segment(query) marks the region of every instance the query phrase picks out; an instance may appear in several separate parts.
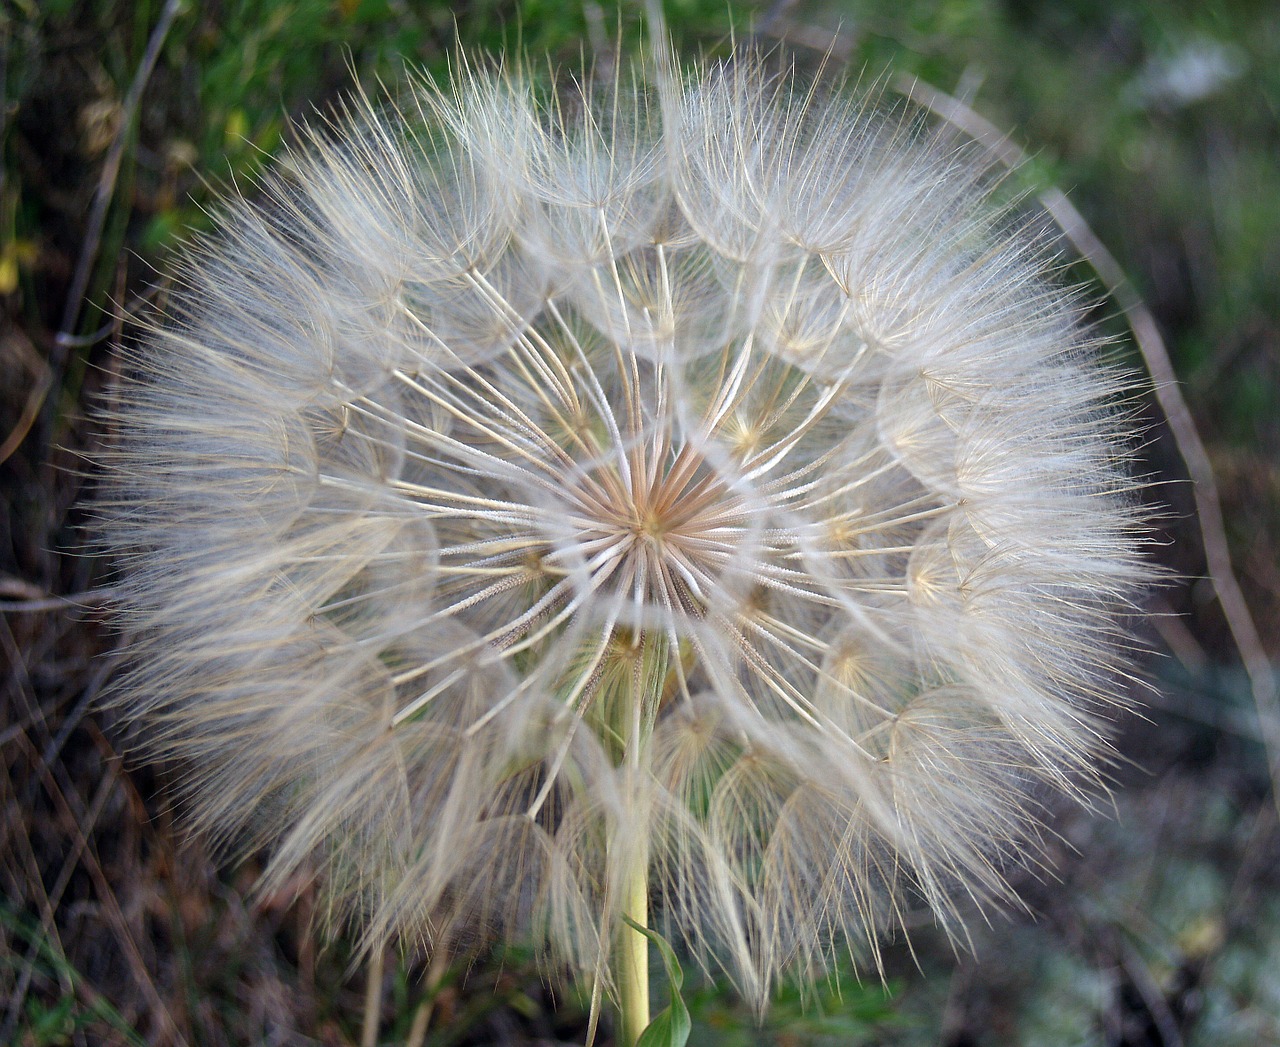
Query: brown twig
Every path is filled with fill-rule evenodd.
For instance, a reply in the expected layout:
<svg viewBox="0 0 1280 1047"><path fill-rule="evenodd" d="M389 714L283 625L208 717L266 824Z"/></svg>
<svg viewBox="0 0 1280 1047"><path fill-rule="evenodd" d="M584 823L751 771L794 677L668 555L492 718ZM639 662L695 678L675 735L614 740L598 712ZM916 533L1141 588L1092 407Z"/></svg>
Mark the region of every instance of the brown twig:
<svg viewBox="0 0 1280 1047"><path fill-rule="evenodd" d="M138 987L148 1001L166 1042L186 1047L186 1040L152 979L140 948L89 837L96 814L90 821L89 811L74 787L64 788L51 766L40 758L30 740L20 735L20 741L35 772L34 776L53 803L58 816L70 835L74 853L93 884L105 916L116 933L115 939ZM108 794L103 792L119 784L109 768L97 794L105 802Z"/></svg>
<svg viewBox="0 0 1280 1047"><path fill-rule="evenodd" d="M1146 962L1131 944L1124 942L1121 947L1120 965L1138 993L1163 1047L1183 1047L1183 1041L1177 1020Z"/></svg>
<svg viewBox="0 0 1280 1047"><path fill-rule="evenodd" d="M108 210L113 197L129 134L134 124L143 93L153 71L166 37L182 7L182 0L167 0L149 39L141 61L122 103L122 119L106 156L86 225L86 231L80 254L65 304L58 339L59 346L64 349L76 335L75 329L99 248Z"/></svg>
<svg viewBox="0 0 1280 1047"><path fill-rule="evenodd" d="M183 0L167 0L151 33L142 58L121 104L122 118L106 155L85 226L85 234L65 303L58 334L49 355L49 372L52 377L60 376L65 363L67 351L78 342L76 329L98 255L109 209L111 205L129 137L135 124L144 91L154 69L168 34L183 5ZM42 397L45 402L45 422L43 431L47 433L50 418L46 389Z"/></svg>
<svg viewBox="0 0 1280 1047"><path fill-rule="evenodd" d="M16 329L5 331L3 346L7 353L17 357L16 367L27 372L31 385L19 417L11 430L0 443L0 463L6 461L22 443L39 415L41 407L52 383L52 372L46 361L37 353L26 336ZM15 376L12 381L21 381Z"/></svg>
<svg viewBox="0 0 1280 1047"><path fill-rule="evenodd" d="M30 391L18 420L8 435L0 445L0 464L8 459L26 437L39 414L52 383L50 371L46 368L42 372Z"/></svg>
<svg viewBox="0 0 1280 1047"><path fill-rule="evenodd" d="M361 1047L376 1047L380 1023L385 953L383 949L377 948L371 951L367 967L365 1000L362 1026Z"/></svg>
<svg viewBox="0 0 1280 1047"><path fill-rule="evenodd" d="M1159 326L1119 264L1064 193L1054 186L1037 193L1039 202L1083 260L1089 263L1125 316L1153 383L1154 393L1191 479L1208 578L1217 596L1249 680L1269 768L1274 803L1280 812L1280 697L1275 676L1232 565L1219 492L1212 464L1182 392ZM897 91L967 135L1007 169L1023 166L1030 158L1009 136L963 101L913 77L898 76L893 85ZM834 55L849 55L852 45L840 34L824 35L821 44L790 27L783 33L772 30L778 37Z"/></svg>
<svg viewBox="0 0 1280 1047"><path fill-rule="evenodd" d="M1052 186L1038 193L1039 202L1082 258L1090 264L1124 314L1152 380L1154 392L1191 479L1208 578L1213 587L1248 676L1268 761L1274 803L1280 811L1280 708L1276 680L1256 626L1232 567L1221 502L1212 465L1183 395L1156 320L1126 276L1122 268L1063 192ZM1027 162L1027 154L1002 131L963 102L921 81L901 76L894 85L902 93L971 137L1007 168L1017 168Z"/></svg>
<svg viewBox="0 0 1280 1047"><path fill-rule="evenodd" d="M448 970L447 954L444 949L435 949L424 979L423 997L417 1008L405 1047L423 1047L440 984Z"/></svg>

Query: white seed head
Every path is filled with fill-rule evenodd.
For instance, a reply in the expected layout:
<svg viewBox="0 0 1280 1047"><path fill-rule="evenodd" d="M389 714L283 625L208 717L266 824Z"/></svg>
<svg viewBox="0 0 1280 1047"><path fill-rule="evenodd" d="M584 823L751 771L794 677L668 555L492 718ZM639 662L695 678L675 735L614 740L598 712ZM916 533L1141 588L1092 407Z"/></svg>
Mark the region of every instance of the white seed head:
<svg viewBox="0 0 1280 1047"><path fill-rule="evenodd" d="M1042 785L1086 795L1123 661L1123 616L1143 579L1119 377L1100 363L1076 294L1056 283L1045 246L993 200L980 164L911 117L842 91L801 87L752 59L541 95L518 70L462 71L444 88L423 82L399 107L356 103L264 181L261 203L227 202L218 234L189 253L173 308L133 356L107 481L106 546L123 564L126 620L137 641L121 697L155 752L180 759L196 826L247 846L272 845L268 886L316 868L336 916L352 918L373 946L394 938L455 951L499 935L533 938L553 959L607 977L626 871L642 860L667 927L761 1004L779 974L812 975L843 941L875 961L876 940L922 900L955 927L957 896L1001 897L1001 864L1034 840Z"/></svg>

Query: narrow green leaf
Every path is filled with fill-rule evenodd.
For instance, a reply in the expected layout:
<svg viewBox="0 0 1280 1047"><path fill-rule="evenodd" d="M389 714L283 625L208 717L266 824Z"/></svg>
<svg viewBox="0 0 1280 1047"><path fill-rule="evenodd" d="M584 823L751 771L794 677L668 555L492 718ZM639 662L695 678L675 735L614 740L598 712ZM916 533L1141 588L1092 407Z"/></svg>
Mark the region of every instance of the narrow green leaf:
<svg viewBox="0 0 1280 1047"><path fill-rule="evenodd" d="M683 973L672 949L662 936L650 929L640 925L624 915L623 920L634 930L648 938L659 950L670 986L670 1004L653 1018L637 1040L636 1047L685 1047L691 1032L691 1021L689 1012L680 994L683 983Z"/></svg>

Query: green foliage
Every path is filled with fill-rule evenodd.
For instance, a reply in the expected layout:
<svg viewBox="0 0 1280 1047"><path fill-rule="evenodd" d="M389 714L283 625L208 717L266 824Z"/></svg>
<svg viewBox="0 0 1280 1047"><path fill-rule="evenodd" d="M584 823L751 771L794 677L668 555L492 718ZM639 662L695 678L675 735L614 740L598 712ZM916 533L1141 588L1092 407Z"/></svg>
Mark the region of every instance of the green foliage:
<svg viewBox="0 0 1280 1047"><path fill-rule="evenodd" d="M889 71L920 76L948 90L977 91L980 111L1036 147L1037 181L1067 187L1111 247L1138 272L1147 253L1162 252L1161 265L1183 269L1187 290L1205 309L1204 327L1173 339L1181 367L1238 442L1260 437L1280 448L1277 364L1256 354L1280 307L1274 274L1280 264L1280 168L1275 164L1276 114L1280 107L1280 36L1265 6L1240 2L1208 6L1137 1L1005 4L987 0L809 0L787 10L790 22L842 34L855 45L847 65L874 77ZM617 43L625 53L639 44L641 5L635 0L589 5L536 0L478 0L460 7L438 3L406 5L384 0L223 0L186 6L168 34L137 134L148 161L139 168L135 150L127 149L116 198L136 200L137 211L110 224L100 255L111 263L128 249L158 259L193 228L206 228L211 185L250 180L291 135L290 123L324 106L356 77L367 86L401 79L404 64L442 72L457 47L491 54L516 45L570 67ZM56 60L56 40L90 34L101 68L84 83L59 90L80 122L92 105L120 100L134 74L162 5L159 0L129 5L29 1L15 4L3 28L13 50L5 71L7 97L21 103ZM32 206L12 154L0 212L0 280L7 289L35 265L48 216ZM671 31L686 49L713 45L749 31L764 7L711 0L667 0ZM112 265L103 263L91 291L97 301L109 290ZM1185 86L1197 61L1211 71L1198 94ZM1247 358L1221 384L1223 354Z"/></svg>
<svg viewBox="0 0 1280 1047"><path fill-rule="evenodd" d="M108 1001L85 989L84 978L66 959L57 944L39 925L5 905L0 905L0 926L14 941L22 946L34 980L47 982L60 988L56 995L41 997L29 994L24 1003L16 1041L27 1047L59 1047L83 1039L85 1033L114 1034L112 1041L143 1047L145 1042ZM19 954L0 949L0 963L18 973L25 965Z"/></svg>
<svg viewBox="0 0 1280 1047"><path fill-rule="evenodd" d="M787 25L838 32L851 43L847 67L866 78L915 75L970 100L976 109L1035 151L1019 187L1064 187L1158 311L1201 416L1227 441L1266 460L1280 450L1280 354L1276 352L1280 261L1280 26L1270 5L1238 0L1209 5L1145 0L1025 0L804 0L787 8ZM190 0L169 33L126 149L89 298L105 307L144 280L137 257L154 264L208 220L204 211L220 182L248 183L292 135L291 122L309 118L355 82L399 81L405 64L441 72L458 46L492 53L515 43L571 67L602 38L627 50L637 45L640 3L605 2L598 23L585 4L542 0L405 3L395 0ZM94 112L108 122L129 87L162 7L162 0L13 0L0 14L6 118L0 126L0 288L33 330L54 328L80 243L74 238L102 167L103 151L89 142ZM889 1043L908 1020L911 999L844 976L834 985L782 992L761 1029L724 985L686 992L696 1044L720 1045ZM0 922L17 948L0 957L10 967L33 956L34 990L22 1006L18 1043L59 1044L102 1028L122 1042L142 1042L112 1006L89 990L52 938L17 914L0 906ZM1250 929L1225 946L1190 1044L1245 1044L1266 1039L1248 1020L1277 1013L1280 912L1264 898ZM1046 994L1021 1015L1028 1035L1053 1043L1055 1021L1091 1021L1098 1006L1078 957L1051 952L1035 970ZM685 49L720 45L732 31L744 34L766 6L713 0L666 0L671 29ZM470 999L428 1042L457 1043L496 1009L538 1007L518 978ZM188 997L234 1021L235 984L244 972L230 961L215 976L189 969ZM1169 93L1177 72L1207 41L1225 61L1216 86L1198 98ZM416 992L405 970L395 990L393 1039L406 1033ZM1223 699L1215 715L1246 721L1249 709ZM1275 515L1240 531L1251 547ZM81 332L101 327L105 314L85 310ZM1191 887L1209 882L1192 868L1173 877ZM213 944L197 937L181 946L194 956ZM1171 937L1193 933L1197 922L1171 924ZM455 973L437 991L453 991Z"/></svg>
<svg viewBox="0 0 1280 1047"><path fill-rule="evenodd" d="M898 1036L911 1025L911 1020L898 1006L899 983L859 982L850 959L845 955L825 981L803 988L790 982L778 990L762 1022L743 1005L728 986L718 983L706 984L687 995L693 1028L692 1042L709 1047L847 1047L900 1042Z"/></svg>
<svg viewBox="0 0 1280 1047"><path fill-rule="evenodd" d="M643 935L658 948L668 983L669 1004L652 1019L637 1041L636 1047L684 1047L690 1037L691 1025L689 1012L681 994L683 986L683 972L671 947L662 936L624 916L624 921L634 930Z"/></svg>
<svg viewBox="0 0 1280 1047"><path fill-rule="evenodd" d="M800 0L791 13L800 24L827 26L849 48L848 68L874 76L906 73L967 99L977 111L1034 151L1033 184L1063 188L1128 271L1163 323L1177 364L1202 408L1201 415L1238 446L1258 446L1273 457L1280 451L1280 355L1274 351L1280 290L1280 166L1275 162L1280 143L1280 30L1270 7L1242 0L1210 5L1139 0L999 3L994 0Z"/></svg>

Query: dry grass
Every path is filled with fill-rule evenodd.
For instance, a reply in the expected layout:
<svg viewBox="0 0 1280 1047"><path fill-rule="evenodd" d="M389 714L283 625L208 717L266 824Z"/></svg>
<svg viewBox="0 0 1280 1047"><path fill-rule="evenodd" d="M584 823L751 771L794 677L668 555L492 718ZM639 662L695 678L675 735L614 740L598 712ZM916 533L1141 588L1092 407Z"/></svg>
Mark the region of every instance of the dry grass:
<svg viewBox="0 0 1280 1047"><path fill-rule="evenodd" d="M129 218L146 221L161 208L164 162L153 152L156 177L112 185L101 241L91 253L92 275L76 339L58 341L87 235L82 219L104 179L105 154L85 150L86 125L61 116L87 113L104 95L86 75L100 38L86 26L42 50L29 47L37 20L18 18L3 23L4 54L17 57L5 87L23 108L5 114L5 183L0 186L0 217L10 223L18 198L41 233L36 244L5 234L4 249L22 260L20 281L0 285L0 503L0 805L0 1044L354 1044L358 1037L363 990L342 949L319 950L312 932L314 893L306 883L256 904L248 900L258 863L227 869L177 830L167 788L180 768L145 769L128 759L118 727L95 704L115 670L115 642L93 590L106 566L78 555L87 486L84 458L111 437L89 418L117 363L110 344L125 333L95 309L109 298L127 304L147 288L138 259L122 250ZM900 953L899 1022L880 1042L961 1044L1068 1043L1072 1028L1116 1047L1253 1045L1277 1036L1280 912L1276 911L1277 830L1257 721L1226 623L1203 583L1191 582L1161 596L1183 616L1160 621L1149 718L1123 724L1118 820L1063 819L1055 856L1059 879L1017 884L1041 921L1002 923L978 942L978 959L959 961L924 938L916 943L928 980ZM1260 620L1263 648L1275 660L1280 600L1280 490L1267 441L1233 442L1220 415L1232 367L1199 372L1192 405L1204 423L1245 595ZM518 956L445 978L433 1022L441 1043L549 1043L582 1037L581 1011L571 1004L554 1018L549 995ZM1156 248L1131 250L1124 261L1152 286L1165 331L1195 327L1179 303L1195 295L1160 269ZM1188 490L1166 487L1170 564L1193 578L1204 566ZM695 1005L702 1042L748 1043L779 1034L777 1025L759 1034L720 996ZM383 1040L402 1042L411 1020L420 969L388 963ZM1234 361L1277 366L1275 318L1245 329ZM1160 478L1180 482L1182 466L1153 409L1151 462ZM1214 263L1187 215L1193 276ZM123 103L152 25L147 24L116 100ZM168 140L151 129L143 137L148 150Z"/></svg>

